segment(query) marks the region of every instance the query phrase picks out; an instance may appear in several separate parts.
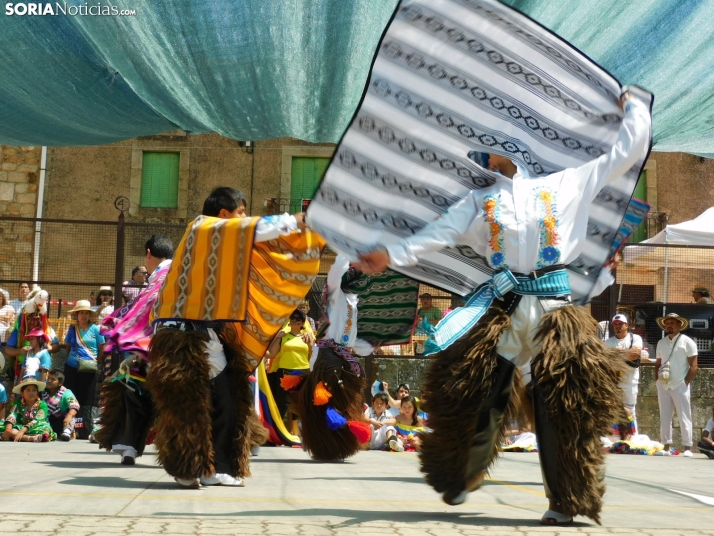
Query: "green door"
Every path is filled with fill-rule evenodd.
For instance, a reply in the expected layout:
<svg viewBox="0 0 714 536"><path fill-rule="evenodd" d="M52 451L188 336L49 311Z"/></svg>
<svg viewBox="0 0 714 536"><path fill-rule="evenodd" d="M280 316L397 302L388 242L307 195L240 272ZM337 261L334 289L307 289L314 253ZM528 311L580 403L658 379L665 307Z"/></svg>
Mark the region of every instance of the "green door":
<svg viewBox="0 0 714 536"><path fill-rule="evenodd" d="M647 186L646 173L644 170L640 176L634 192L633 197L645 201L647 200ZM646 239L647 221L646 218L633 233L629 240L630 243L638 243Z"/></svg>
<svg viewBox="0 0 714 536"><path fill-rule="evenodd" d="M302 205L301 201L304 199L312 199L329 163L330 158L308 157L293 157L292 161L290 206L289 210L290 214L302 211Z"/></svg>

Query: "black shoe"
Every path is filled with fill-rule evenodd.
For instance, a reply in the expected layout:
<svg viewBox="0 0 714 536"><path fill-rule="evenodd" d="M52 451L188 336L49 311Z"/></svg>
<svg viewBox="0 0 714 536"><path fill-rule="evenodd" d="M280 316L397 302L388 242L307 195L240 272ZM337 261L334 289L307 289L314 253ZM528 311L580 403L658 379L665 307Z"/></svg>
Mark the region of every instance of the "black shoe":
<svg viewBox="0 0 714 536"><path fill-rule="evenodd" d="M121 465L124 465L131 466L135 465L135 458L131 456L126 455L122 457L121 461Z"/></svg>

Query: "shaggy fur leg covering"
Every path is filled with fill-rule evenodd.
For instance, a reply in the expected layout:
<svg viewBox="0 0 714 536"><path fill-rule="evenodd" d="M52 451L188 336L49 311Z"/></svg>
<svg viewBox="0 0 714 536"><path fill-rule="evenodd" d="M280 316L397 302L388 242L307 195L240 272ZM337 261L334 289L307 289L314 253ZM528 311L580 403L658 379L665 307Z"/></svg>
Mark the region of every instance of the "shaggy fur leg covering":
<svg viewBox="0 0 714 536"><path fill-rule="evenodd" d="M570 516L584 515L599 523L604 491L604 459L600 438L607 435L613 423L620 422L624 415L621 391L618 387L618 377L626 366L618 350L608 349L597 335L597 323L584 307L568 306L543 316L537 337L542 340L542 352L532 362L534 397L538 441L547 495L561 504L563 513Z"/></svg>
<svg viewBox="0 0 714 536"><path fill-rule="evenodd" d="M114 437L119 434L126 417L126 406L124 394L126 387L119 382L111 382L107 380L103 385L100 405L102 406L102 411L100 419L100 428L95 436L100 448L110 451L112 447Z"/></svg>
<svg viewBox="0 0 714 536"><path fill-rule="evenodd" d="M210 338L202 333L165 329L156 333L152 339L149 356L151 364L147 378L147 385L155 402L157 415L154 427L156 434L155 443L158 461L171 476L184 479L193 479L202 475L211 476L215 471L212 441L211 396L209 385L209 367L204 345Z"/></svg>
<svg viewBox="0 0 714 536"><path fill-rule="evenodd" d="M315 364L313 371L307 374L297 397L297 410L302 426L303 447L314 459L326 462L333 462L343 460L357 453L362 447L355 435L346 426L332 432L328 427L325 416L327 407L331 406L348 420L363 421L363 392L365 380L352 372L348 364L329 348L322 348ZM313 394L316 386L321 380L332 395L328 404L317 406L313 404ZM329 355L329 360L324 358Z"/></svg>
<svg viewBox="0 0 714 536"><path fill-rule="evenodd" d="M219 334L225 352L233 386L231 400L235 414L235 425L232 434L231 457L231 470L233 476L241 478L251 476L250 469L251 447L261 445L267 441L269 433L255 412L254 405L254 396L249 376L252 371L252 367L239 340L232 329L222 329Z"/></svg>
<svg viewBox="0 0 714 536"><path fill-rule="evenodd" d="M422 470L426 475L427 482L438 492L459 492L465 489L467 479L474 467L469 468L470 450L474 440L484 401L491 395L498 361L496 347L500 336L511 324L510 317L498 308L492 307L467 335L443 351L433 356L425 378L424 388L425 408L429 415L429 426L434 432L422 435L422 445L420 451ZM481 465L487 468L497 457L497 446L503 439L505 430L517 410L516 397L510 397L501 428L490 456Z"/></svg>

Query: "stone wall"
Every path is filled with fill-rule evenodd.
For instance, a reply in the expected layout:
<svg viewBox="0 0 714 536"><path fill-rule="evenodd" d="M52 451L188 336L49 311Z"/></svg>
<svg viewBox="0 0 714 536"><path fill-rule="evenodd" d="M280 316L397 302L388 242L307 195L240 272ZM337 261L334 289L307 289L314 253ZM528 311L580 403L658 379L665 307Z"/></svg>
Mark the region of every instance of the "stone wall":
<svg viewBox="0 0 714 536"><path fill-rule="evenodd" d="M0 145L0 216L31 217L36 215L37 192L39 177L41 147L37 146L14 147ZM7 222L0 222L0 279L18 279L28 277L28 271L31 267L34 228L31 222ZM17 284L7 289L14 299Z"/></svg>
<svg viewBox="0 0 714 536"><path fill-rule="evenodd" d="M670 216L669 223L673 224L693 219L710 207L714 206L714 183L712 179L714 175L714 159L703 159L697 156L683 153L668 153L652 152L649 160L656 163L656 176L657 192L655 209L666 213ZM650 175L648 170L648 184Z"/></svg>
<svg viewBox="0 0 714 536"><path fill-rule="evenodd" d="M368 384L378 379L389 383L390 391L396 391L397 386L402 383L408 383L413 394L419 396L421 392L422 379L429 361L429 358L395 358L375 357L373 363L373 373ZM660 422L656 387L654 383L654 366L646 365L641 368L640 386L637 407L637 415L639 430L654 440L660 440ZM693 425L693 436L695 445L701 436L701 432L707 421L711 417L714 404L714 369L708 368L699 370L691 385L691 398ZM679 421L675 413L673 435L673 447L682 449Z"/></svg>

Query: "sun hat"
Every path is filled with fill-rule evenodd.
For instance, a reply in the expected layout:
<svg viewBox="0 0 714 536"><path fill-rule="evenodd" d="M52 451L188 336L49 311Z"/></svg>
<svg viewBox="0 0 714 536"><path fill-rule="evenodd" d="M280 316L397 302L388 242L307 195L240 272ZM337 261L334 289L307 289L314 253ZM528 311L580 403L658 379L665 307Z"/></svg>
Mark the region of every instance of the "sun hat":
<svg viewBox="0 0 714 536"><path fill-rule="evenodd" d="M681 324L680 332L686 330L689 326L689 320L681 316L676 313L670 313L665 316L657 318L656 321L660 328L664 330L665 329L664 320L671 318L678 320Z"/></svg>
<svg viewBox="0 0 714 536"><path fill-rule="evenodd" d="M28 385L36 385L39 392L44 391L46 386L46 384L40 381L33 377L26 377L19 383L13 388L12 392L15 394L21 394L23 388Z"/></svg>
<svg viewBox="0 0 714 536"><path fill-rule="evenodd" d="M113 294L113 288L110 286L100 286L99 291L99 293L106 292L110 292L112 296Z"/></svg>
<svg viewBox="0 0 714 536"><path fill-rule="evenodd" d="M44 338L46 342L50 342L50 338L48 334L41 328L40 327L36 327L33 329L23 337L26 339L32 337L42 337Z"/></svg>
<svg viewBox="0 0 714 536"><path fill-rule="evenodd" d="M618 321L622 322L626 324L629 324L628 318L625 314L620 313L616 315L612 318L612 322Z"/></svg>
<svg viewBox="0 0 714 536"><path fill-rule="evenodd" d="M74 315L81 311L86 311L96 315L96 311L92 310L89 300L78 300L74 308L67 313Z"/></svg>

